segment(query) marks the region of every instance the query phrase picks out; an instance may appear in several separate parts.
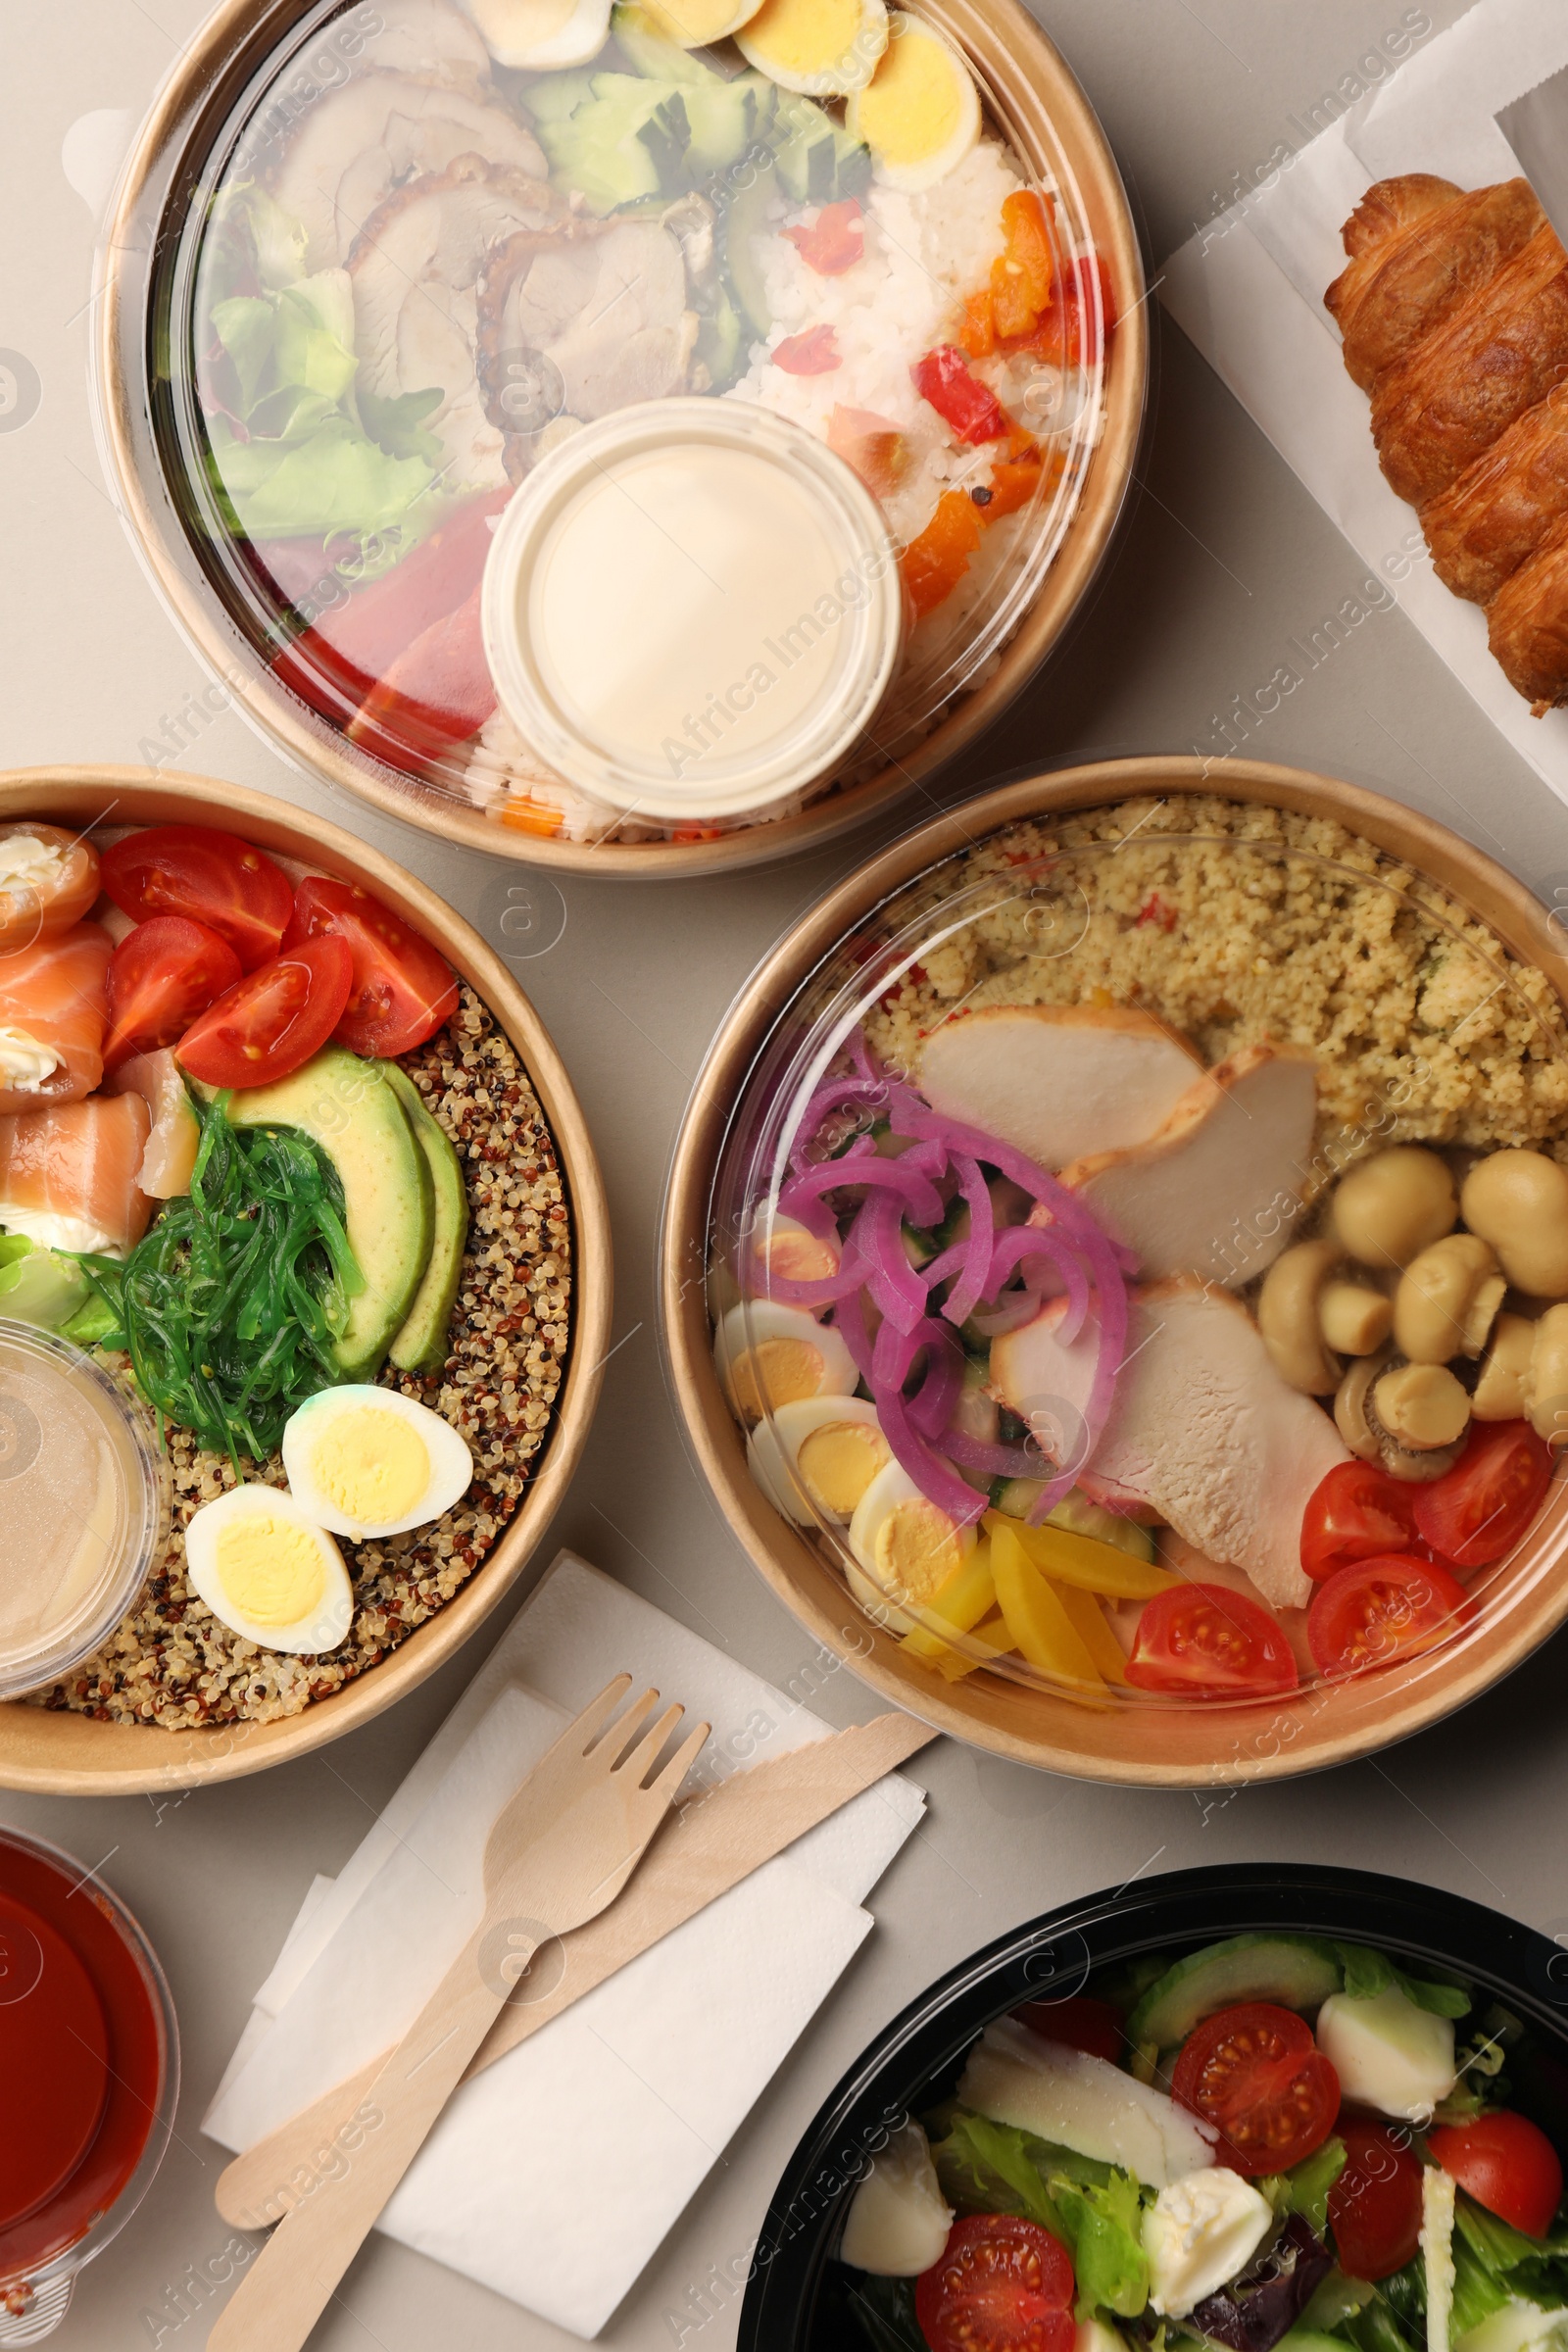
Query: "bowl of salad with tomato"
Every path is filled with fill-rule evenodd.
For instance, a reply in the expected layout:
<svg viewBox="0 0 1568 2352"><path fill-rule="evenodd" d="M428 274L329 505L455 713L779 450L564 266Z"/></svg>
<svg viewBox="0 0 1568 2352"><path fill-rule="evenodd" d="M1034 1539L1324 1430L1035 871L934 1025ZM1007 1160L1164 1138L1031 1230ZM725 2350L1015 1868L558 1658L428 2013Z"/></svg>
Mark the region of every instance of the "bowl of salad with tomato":
<svg viewBox="0 0 1568 2352"><path fill-rule="evenodd" d="M666 1213L662 1299L677 1395L703 1466L753 1562L812 1633L892 1699L956 1736L1055 1772L1149 1786L1277 1778L1366 1754L1454 1709L1520 1661L1568 1614L1568 1512L1556 1468L1568 1432L1568 1029L1556 951L1533 896L1435 825L1334 778L1232 761L1220 793L1198 760L1153 757L1017 779L913 830L807 913L758 969L714 1044L677 1144Z"/></svg>
<svg viewBox="0 0 1568 2352"><path fill-rule="evenodd" d="M784 2174L760 2236L739 2328L740 2352L1515 2352L1559 2344L1568 2322L1568 2231L1562 2213L1568 2124L1568 1991L1557 1947L1536 1932L1442 1891L1362 1874L1271 1865L1181 1873L1069 1905L1028 1925L962 1964L895 2020L825 2103Z"/></svg>

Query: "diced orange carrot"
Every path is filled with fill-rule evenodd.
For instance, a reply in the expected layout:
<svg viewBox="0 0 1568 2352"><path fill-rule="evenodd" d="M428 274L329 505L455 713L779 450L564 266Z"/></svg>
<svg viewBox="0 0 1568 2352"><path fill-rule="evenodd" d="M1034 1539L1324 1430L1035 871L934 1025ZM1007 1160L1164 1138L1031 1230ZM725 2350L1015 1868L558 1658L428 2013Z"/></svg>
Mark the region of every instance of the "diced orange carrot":
<svg viewBox="0 0 1568 2352"><path fill-rule="evenodd" d="M928 525L904 551L900 565L918 619L924 617L946 599L965 573L969 560L979 547L981 535L979 514L970 498L960 490L945 491Z"/></svg>
<svg viewBox="0 0 1568 2352"><path fill-rule="evenodd" d="M497 813L499 822L511 829L547 839L556 837L562 830L562 815L559 810L532 801L509 795L501 804Z"/></svg>
<svg viewBox="0 0 1568 2352"><path fill-rule="evenodd" d="M1031 189L1008 194L1001 207L1005 239L1005 257L1019 272L1032 310L1037 314L1050 302L1054 280L1054 259L1051 232L1042 197Z"/></svg>

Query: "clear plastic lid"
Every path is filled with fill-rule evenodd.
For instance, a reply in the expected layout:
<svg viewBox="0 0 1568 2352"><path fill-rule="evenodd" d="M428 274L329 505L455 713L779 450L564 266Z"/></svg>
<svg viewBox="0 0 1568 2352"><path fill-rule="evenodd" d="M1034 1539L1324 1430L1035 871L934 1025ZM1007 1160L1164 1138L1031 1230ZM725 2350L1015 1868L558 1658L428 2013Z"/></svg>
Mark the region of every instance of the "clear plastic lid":
<svg viewBox="0 0 1568 2352"><path fill-rule="evenodd" d="M758 1485L934 1678L988 1674L1104 1707L1268 1700L1396 1666L1405 1689L1558 1573L1564 1531L1551 1467L1568 1426L1568 1041L1554 989L1437 888L1329 822L1207 798L1136 801L993 833L898 892L815 966L760 1050L731 1124L713 1194L709 1285L716 1366Z"/></svg>
<svg viewBox="0 0 1568 2352"><path fill-rule="evenodd" d="M0 1550L0 1700L51 1684L91 1653L124 1616L161 1550L170 1523L168 1487L150 1416L127 1390L78 1348L29 1325L0 1318L0 1508L6 1531Z"/></svg>
<svg viewBox="0 0 1568 2352"><path fill-rule="evenodd" d="M954 698L978 685L1038 594L1073 517L1102 423L1114 303L1066 154L1020 154L971 61L929 20L865 0L770 0L727 12L725 36L696 47L692 13L581 1L549 36L507 0L392 0L332 10L276 0L209 92L174 84L114 240L111 339L124 383L108 387L107 444L165 592L233 649L232 684L263 724L330 744L334 771L448 798L541 838L688 838L696 818L627 810L560 773L498 701L480 628L479 586L497 519L542 460L584 425L665 397L755 404L808 431L869 489L899 549L905 651L880 710L801 782L791 805L713 812L716 833L886 771L919 743ZM832 583L780 625L822 627Z"/></svg>

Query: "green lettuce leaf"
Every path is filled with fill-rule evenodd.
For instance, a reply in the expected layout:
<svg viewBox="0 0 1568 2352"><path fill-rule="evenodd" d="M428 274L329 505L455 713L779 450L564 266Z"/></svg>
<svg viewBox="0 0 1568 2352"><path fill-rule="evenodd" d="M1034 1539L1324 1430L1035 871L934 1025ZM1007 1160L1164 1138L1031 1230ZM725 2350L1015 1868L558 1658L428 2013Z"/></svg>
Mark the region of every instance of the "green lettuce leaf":
<svg viewBox="0 0 1568 2352"><path fill-rule="evenodd" d="M442 446L438 436L423 428L423 419L439 407L443 396L439 386L395 396L377 396L362 388L357 397L362 421L372 439L393 457L420 457L433 466L441 462Z"/></svg>
<svg viewBox="0 0 1568 2352"><path fill-rule="evenodd" d="M1058 2175L1051 2180L1050 2196L1059 2232L1072 2255L1078 2291L1077 2317L1085 2321L1102 2307L1124 2317L1135 2317L1146 2308L1149 2292L1149 2269L1141 2238L1142 2202L1137 2181L1126 2174L1115 2173L1104 2186L1077 2186Z"/></svg>
<svg viewBox="0 0 1568 2352"><path fill-rule="evenodd" d="M210 435L221 485L246 535L257 539L380 531L395 525L416 525L418 505L432 485L431 469L420 459L394 459L359 431L349 418L333 412L320 418L301 440L238 440L220 418L212 419Z"/></svg>
<svg viewBox="0 0 1568 2352"><path fill-rule="evenodd" d="M1372 1998L1396 1984L1417 2006L1433 2014L1452 2019L1464 2016L1472 2006L1470 1991L1454 1981L1443 1982L1411 1977L1394 1964L1384 1952L1343 1941L1334 1946L1345 1973L1345 1992L1352 1998Z"/></svg>

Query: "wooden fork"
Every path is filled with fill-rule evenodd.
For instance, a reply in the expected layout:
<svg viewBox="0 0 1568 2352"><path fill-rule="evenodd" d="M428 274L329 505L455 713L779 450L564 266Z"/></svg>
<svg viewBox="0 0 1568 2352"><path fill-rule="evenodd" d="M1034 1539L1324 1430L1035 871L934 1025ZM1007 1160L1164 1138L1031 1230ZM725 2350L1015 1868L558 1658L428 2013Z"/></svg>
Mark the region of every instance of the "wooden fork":
<svg viewBox="0 0 1568 2352"><path fill-rule="evenodd" d="M656 1778L648 1777L684 1712L676 1703L646 1728L660 1693L648 1690L612 1722L633 1678L623 1674L608 1686L542 1758L498 1816L484 1850L484 1915L458 1958L377 2075L370 2096L383 2118L345 2169L288 2213L208 2335L210 2352L299 2352L540 1942L597 1917L625 1886L709 1734L707 1723L694 1730Z"/></svg>

